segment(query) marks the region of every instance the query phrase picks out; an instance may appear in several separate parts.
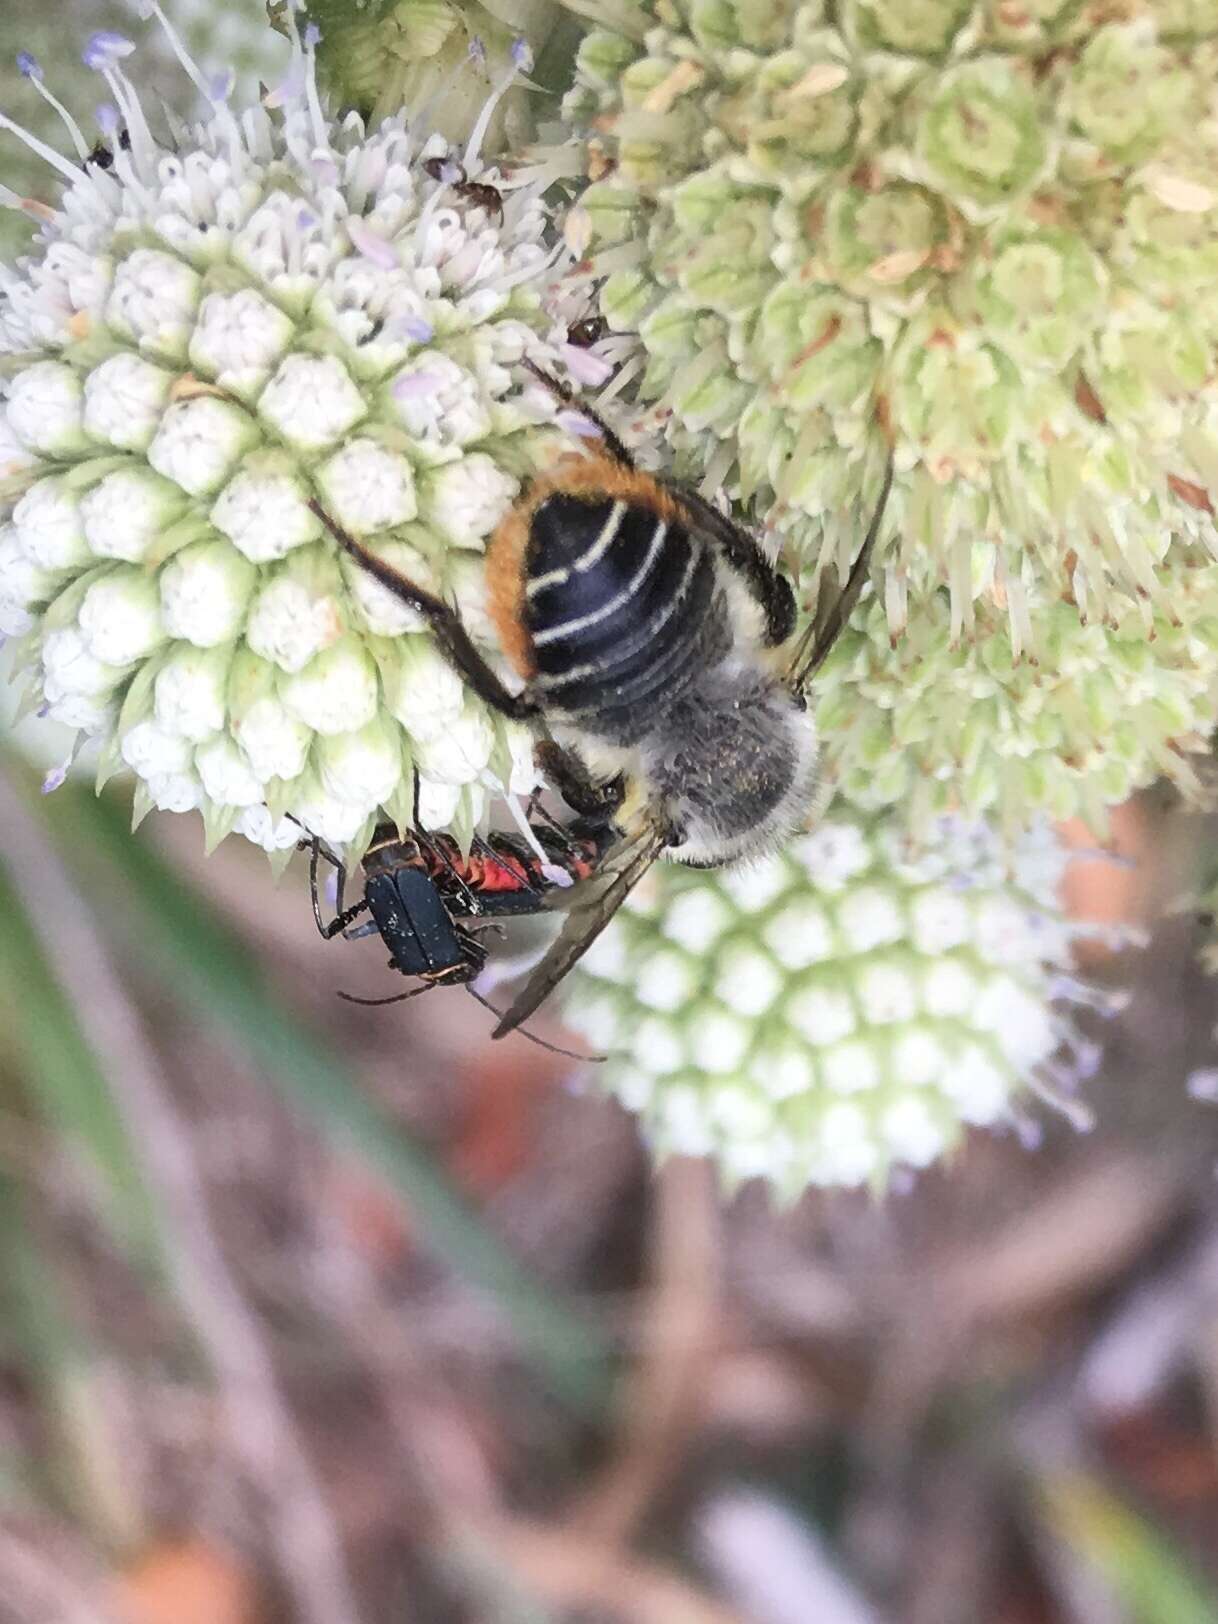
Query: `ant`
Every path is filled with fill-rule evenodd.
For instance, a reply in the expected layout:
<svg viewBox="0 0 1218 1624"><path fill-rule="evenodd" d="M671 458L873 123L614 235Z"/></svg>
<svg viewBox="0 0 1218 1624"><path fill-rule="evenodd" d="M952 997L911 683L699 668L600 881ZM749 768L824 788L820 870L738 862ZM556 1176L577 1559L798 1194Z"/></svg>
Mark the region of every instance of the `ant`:
<svg viewBox="0 0 1218 1624"><path fill-rule="evenodd" d="M432 157L423 162L422 168L433 180L449 183L455 193L490 214L497 214L499 222L503 222L504 212L503 196L499 189L487 183L470 181L462 164L451 158Z"/></svg>

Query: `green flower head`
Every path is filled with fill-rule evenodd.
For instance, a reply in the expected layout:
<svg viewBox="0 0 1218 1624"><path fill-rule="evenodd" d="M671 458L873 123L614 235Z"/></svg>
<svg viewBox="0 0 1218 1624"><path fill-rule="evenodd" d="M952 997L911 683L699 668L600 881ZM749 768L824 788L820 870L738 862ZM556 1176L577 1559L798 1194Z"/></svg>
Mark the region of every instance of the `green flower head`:
<svg viewBox="0 0 1218 1624"><path fill-rule="evenodd" d="M691 478L722 482L799 579L808 610L853 556L887 441L895 447L897 479L873 578L877 592L864 635L831 666L821 715L845 730L827 743L847 783L883 783L912 806L994 812L1010 825L1033 811L1088 814L1162 772L1191 786L1188 756L1218 721L1214 658L1214 494L1218 487L1218 128L1211 114L1218 75L1218 18L1210 8L1135 3L1107 22L1071 2L1029 6L859 3L762 6L735 0L682 8L641 0L631 37L595 29L585 40L567 113L583 125L592 182L579 200L605 317L642 348L641 393L662 412L676 463Z"/></svg>

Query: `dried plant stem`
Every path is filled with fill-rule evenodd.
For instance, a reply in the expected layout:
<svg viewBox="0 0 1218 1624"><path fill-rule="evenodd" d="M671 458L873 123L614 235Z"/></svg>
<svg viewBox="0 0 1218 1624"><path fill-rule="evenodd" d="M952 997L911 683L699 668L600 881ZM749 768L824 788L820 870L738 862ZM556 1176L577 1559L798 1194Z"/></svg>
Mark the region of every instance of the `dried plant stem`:
<svg viewBox="0 0 1218 1624"><path fill-rule="evenodd" d="M651 1244L652 1284L642 1303L641 1358L629 1379L621 1405L623 1426L616 1453L571 1515L572 1526L610 1546L626 1543L681 1460L689 1434L696 1428L715 1345L719 1308L718 1254L720 1245L715 1174L705 1162L673 1157L657 1177Z"/></svg>
<svg viewBox="0 0 1218 1624"><path fill-rule="evenodd" d="M278 1384L271 1356L257 1321L229 1270L212 1226L203 1185L186 1130L166 1088L160 1065L139 1015L113 965L108 944L40 826L6 774L0 773L0 826L6 831L2 858L50 966L72 993L75 1013L114 1094L145 1177L159 1209L166 1262L178 1299L209 1359L222 1396L232 1447L261 1494L278 1564L300 1624L358 1624L358 1613L336 1525Z"/></svg>
<svg viewBox="0 0 1218 1624"><path fill-rule="evenodd" d="M741 1615L666 1568L566 1528L548 1528L527 1519L504 1516L471 1526L468 1537L502 1564L548 1604L565 1609L581 1608L627 1619L632 1624L746 1624Z"/></svg>
<svg viewBox="0 0 1218 1624"><path fill-rule="evenodd" d="M104 1584L103 1572L75 1571L75 1563L65 1563L63 1551L43 1548L34 1529L24 1538L16 1529L0 1526L0 1572L3 1576L4 1603L15 1610L3 1617L53 1619L56 1624L120 1624L116 1614L101 1595Z"/></svg>

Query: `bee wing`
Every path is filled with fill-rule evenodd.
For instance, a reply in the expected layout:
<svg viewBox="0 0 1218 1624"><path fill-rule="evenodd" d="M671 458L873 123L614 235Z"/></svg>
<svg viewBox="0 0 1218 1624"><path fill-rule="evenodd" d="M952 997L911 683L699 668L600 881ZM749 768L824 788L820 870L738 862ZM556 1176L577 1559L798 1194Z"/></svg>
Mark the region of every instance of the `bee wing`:
<svg viewBox="0 0 1218 1624"><path fill-rule="evenodd" d="M892 485L894 464L891 448L887 457L880 495L867 532L844 586L823 615L819 614L798 644L788 677L789 684L796 693L802 693L813 675L826 658L846 625L870 572L871 557Z"/></svg>
<svg viewBox="0 0 1218 1624"><path fill-rule="evenodd" d="M503 1037L529 1018L596 939L662 851L666 839L660 830L650 829L638 838L627 841L609 853L597 873L578 887L571 898L568 916L561 932L496 1027L493 1038Z"/></svg>

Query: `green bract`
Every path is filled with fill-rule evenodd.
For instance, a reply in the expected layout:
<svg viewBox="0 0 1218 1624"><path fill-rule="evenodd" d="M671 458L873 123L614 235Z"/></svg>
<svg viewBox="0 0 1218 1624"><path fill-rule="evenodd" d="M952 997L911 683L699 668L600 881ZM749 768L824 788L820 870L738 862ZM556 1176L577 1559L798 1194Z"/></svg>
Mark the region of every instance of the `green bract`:
<svg viewBox="0 0 1218 1624"><path fill-rule="evenodd" d="M372 124L407 107L426 106L431 128L451 141L463 140L478 118L489 86L510 66L516 42L523 37L541 48L562 38L567 64L574 49L574 28L555 0L511 0L486 6L479 0L297 0L302 13L320 28L319 71L322 86L342 108L355 108ZM539 97L523 81L498 100L487 131L487 145L495 151L516 149L531 135ZM484 73L477 76L464 68L473 41ZM283 1L270 9L284 27Z"/></svg>
<svg viewBox="0 0 1218 1624"><path fill-rule="evenodd" d="M604 313L617 330L637 333L645 358L639 388L664 411L679 464L696 480L710 471L778 544L812 605L825 565L846 566L876 495L886 439L895 444L897 477L876 572L877 605L832 668L820 718L844 780L928 811L959 805L1014 820L1033 809L1089 813L1162 772L1188 782L1187 756L1217 721L1213 499L1218 462L1218 9L1134 1L1108 22L1080 6L730 0L649 0L632 8L629 34L597 29L585 39L567 113L582 127L592 182L581 196Z"/></svg>

